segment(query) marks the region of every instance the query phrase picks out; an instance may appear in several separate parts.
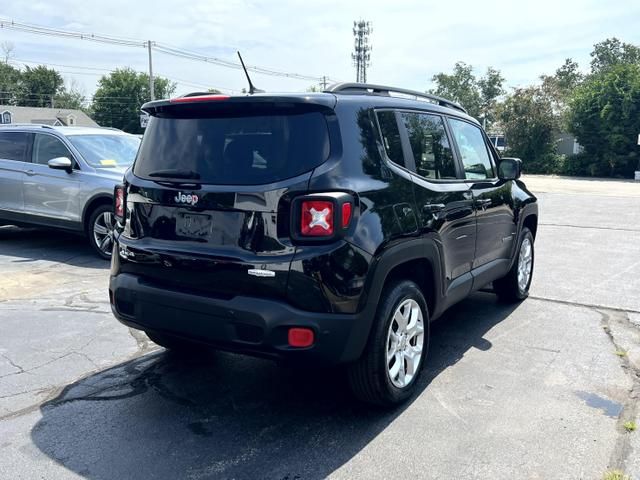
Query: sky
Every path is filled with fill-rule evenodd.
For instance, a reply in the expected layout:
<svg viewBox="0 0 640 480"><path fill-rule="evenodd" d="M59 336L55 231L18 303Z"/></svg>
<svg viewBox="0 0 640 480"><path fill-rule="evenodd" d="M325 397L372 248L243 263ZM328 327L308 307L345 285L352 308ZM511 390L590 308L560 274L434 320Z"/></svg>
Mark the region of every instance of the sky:
<svg viewBox="0 0 640 480"><path fill-rule="evenodd" d="M254 1L246 0L56 0L0 1L0 18L47 27L158 42L210 56L236 61L235 50L240 50L247 64L318 77L325 75L339 81L355 81L355 70L351 57L353 46L353 21L361 18L371 22L372 59L367 74L368 82L420 90L430 89L432 75L442 71L449 72L457 60L474 66L476 74L481 75L489 65L500 69L509 88L536 83L541 74L552 74L568 56L579 62L581 69L587 72L593 44L613 36L630 43L640 44L640 0L582 1L542 0L523 2L500 0L469 1L393 0ZM0 43L8 41L14 45L13 61L22 64L46 64L60 71L68 84L74 81L88 97L93 94L100 76L113 69L126 66L147 72L148 58L145 48L107 45L76 39L64 39L0 29ZM154 74L165 76L177 83L176 95L212 86L236 94L247 84L241 71L153 52ZM304 91L314 82L255 74L251 77L255 86L268 91Z"/></svg>

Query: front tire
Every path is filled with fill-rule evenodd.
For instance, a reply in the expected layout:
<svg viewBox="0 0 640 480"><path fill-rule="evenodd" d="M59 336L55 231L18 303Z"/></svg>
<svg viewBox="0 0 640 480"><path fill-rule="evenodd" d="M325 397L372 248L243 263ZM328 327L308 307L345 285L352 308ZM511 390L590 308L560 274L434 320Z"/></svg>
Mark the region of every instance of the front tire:
<svg viewBox="0 0 640 480"><path fill-rule="evenodd" d="M113 243L113 230L115 223L113 216L111 205L99 205L92 213L88 221L87 232L89 242L96 253L102 258L108 260L111 258Z"/></svg>
<svg viewBox="0 0 640 480"><path fill-rule="evenodd" d="M405 401L413 394L428 351L429 333L429 320L427 303L418 285L411 281L396 281L384 289L367 346L361 358L349 366L348 375L351 388L356 397L365 402L383 406L391 406Z"/></svg>
<svg viewBox="0 0 640 480"><path fill-rule="evenodd" d="M534 251L534 239L532 233L528 228L524 227L522 233L515 260L513 265L507 275L500 279L493 282L494 290L500 300L510 303L515 303L523 300L528 297L533 274L535 252Z"/></svg>

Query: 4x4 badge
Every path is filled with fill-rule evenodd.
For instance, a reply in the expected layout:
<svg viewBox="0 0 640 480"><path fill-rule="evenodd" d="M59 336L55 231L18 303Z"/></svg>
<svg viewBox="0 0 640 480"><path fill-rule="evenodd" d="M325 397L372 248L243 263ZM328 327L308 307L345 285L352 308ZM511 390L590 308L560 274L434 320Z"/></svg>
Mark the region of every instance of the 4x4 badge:
<svg viewBox="0 0 640 480"><path fill-rule="evenodd" d="M193 206L194 205L199 201L199 197L195 194L185 194L181 192L179 192L174 198L175 203L180 203L189 204Z"/></svg>

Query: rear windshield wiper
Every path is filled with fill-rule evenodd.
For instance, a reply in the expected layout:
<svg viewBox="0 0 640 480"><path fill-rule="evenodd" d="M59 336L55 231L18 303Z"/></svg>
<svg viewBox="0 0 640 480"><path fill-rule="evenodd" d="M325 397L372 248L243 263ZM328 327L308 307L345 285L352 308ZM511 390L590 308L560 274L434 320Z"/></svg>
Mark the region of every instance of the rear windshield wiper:
<svg viewBox="0 0 640 480"><path fill-rule="evenodd" d="M171 169L161 170L153 171L148 174L149 177L154 177L176 179L200 179L200 174L194 171L189 170Z"/></svg>

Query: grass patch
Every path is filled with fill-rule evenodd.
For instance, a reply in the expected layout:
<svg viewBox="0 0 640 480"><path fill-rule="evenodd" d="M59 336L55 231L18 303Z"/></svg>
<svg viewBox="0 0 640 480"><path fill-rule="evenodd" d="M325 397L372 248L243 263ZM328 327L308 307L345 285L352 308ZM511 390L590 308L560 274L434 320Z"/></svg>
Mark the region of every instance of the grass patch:
<svg viewBox="0 0 640 480"><path fill-rule="evenodd" d="M635 421L628 421L624 423L623 426L627 432L632 432L636 430L637 429L637 425Z"/></svg>
<svg viewBox="0 0 640 480"><path fill-rule="evenodd" d="M603 480L630 480L630 477L623 472L619 470L613 470L606 472L603 476Z"/></svg>
<svg viewBox="0 0 640 480"><path fill-rule="evenodd" d="M618 356L621 357L625 357L627 356L627 352L623 350L618 350L614 353Z"/></svg>

